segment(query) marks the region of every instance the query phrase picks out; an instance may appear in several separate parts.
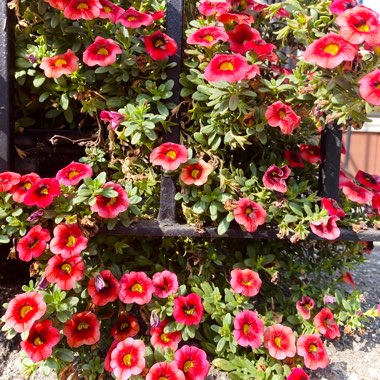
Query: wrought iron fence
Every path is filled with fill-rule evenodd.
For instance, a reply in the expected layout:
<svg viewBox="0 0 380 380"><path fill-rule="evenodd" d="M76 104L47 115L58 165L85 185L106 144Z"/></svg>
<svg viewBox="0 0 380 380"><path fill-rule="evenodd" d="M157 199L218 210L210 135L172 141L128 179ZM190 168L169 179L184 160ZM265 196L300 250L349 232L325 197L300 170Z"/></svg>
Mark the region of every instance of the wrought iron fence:
<svg viewBox="0 0 380 380"><path fill-rule="evenodd" d="M112 231L102 230L103 233L121 236L182 236L220 238L273 239L277 238L278 228L267 226L263 226L253 233L245 232L239 229L230 228L224 235L218 235L216 227L206 227L201 231L187 224L179 223L177 219L175 195L177 191L175 178L163 174L161 178L160 203L159 214L157 220L141 220L127 227L117 225ZM0 4L0 172L15 169L12 150L14 138L12 123L12 68L13 64L12 47L12 15L7 6L7 2L3 1ZM319 176L319 194L324 197L338 199L340 162L342 143L342 132L337 125L327 125L320 136L321 160ZM168 78L174 80L173 95L168 101L177 104L181 104L179 76L182 68L184 21L184 0L167 0L167 20L166 33L176 41L178 46L178 53L171 58L171 62L175 62L176 66L167 70ZM364 230L358 233L348 229L342 228L339 240L352 241L380 241L380 231L373 229ZM171 119L175 125L170 132L164 134L163 141L179 143L180 135L180 116L175 116ZM51 135L53 131L40 131L39 134ZM269 4L281 2L281 0L268 0ZM310 233L310 238L319 239L316 235Z"/></svg>

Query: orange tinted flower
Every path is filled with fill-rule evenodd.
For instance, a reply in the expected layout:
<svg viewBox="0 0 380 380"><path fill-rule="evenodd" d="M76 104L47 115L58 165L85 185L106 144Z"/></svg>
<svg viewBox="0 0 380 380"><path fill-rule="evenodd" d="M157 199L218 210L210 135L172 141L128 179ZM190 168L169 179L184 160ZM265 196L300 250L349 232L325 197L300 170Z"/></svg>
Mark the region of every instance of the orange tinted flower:
<svg viewBox="0 0 380 380"><path fill-rule="evenodd" d="M71 74L77 70L78 70L78 63L79 59L72 50L68 49L66 53L58 55L48 58L47 57L43 58L41 62L40 67L44 72L45 76L49 78L57 78L63 75Z"/></svg>

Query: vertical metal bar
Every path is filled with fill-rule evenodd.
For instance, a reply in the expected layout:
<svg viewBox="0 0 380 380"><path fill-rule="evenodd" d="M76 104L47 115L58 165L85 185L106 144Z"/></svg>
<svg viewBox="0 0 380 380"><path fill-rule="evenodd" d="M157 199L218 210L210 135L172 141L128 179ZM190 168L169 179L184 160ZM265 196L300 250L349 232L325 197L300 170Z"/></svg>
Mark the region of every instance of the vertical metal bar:
<svg viewBox="0 0 380 380"><path fill-rule="evenodd" d="M166 34L175 40L178 47L177 52L174 56L170 57L170 62L175 62L176 66L167 70L168 79L174 80L173 95L168 101L178 105L180 104L180 85L179 80L182 67L183 55L184 12L184 0L167 0L167 11ZM174 198L176 193L176 180L171 176L162 175L161 179L160 202L160 208L158 218L160 223L168 224L176 222L176 203ZM173 125L171 131L164 134L163 142L170 142L179 143L180 139L180 115L178 111L172 118Z"/></svg>
<svg viewBox="0 0 380 380"><path fill-rule="evenodd" d="M320 145L321 151L321 161L319 177L319 193L321 196L338 200L339 186L339 181L340 163L342 143L342 132L336 123L332 125L327 125L322 132Z"/></svg>
<svg viewBox="0 0 380 380"><path fill-rule="evenodd" d="M346 133L346 145L345 143L346 152L343 167L344 170L348 170L349 164L350 155L351 145L352 127L350 124L349 126Z"/></svg>
<svg viewBox="0 0 380 380"><path fill-rule="evenodd" d="M10 59L9 48L10 44L9 37L9 19L7 1L0 1L0 172L10 170L11 166L11 156L10 154L11 138L10 107L10 78L9 74L10 66Z"/></svg>

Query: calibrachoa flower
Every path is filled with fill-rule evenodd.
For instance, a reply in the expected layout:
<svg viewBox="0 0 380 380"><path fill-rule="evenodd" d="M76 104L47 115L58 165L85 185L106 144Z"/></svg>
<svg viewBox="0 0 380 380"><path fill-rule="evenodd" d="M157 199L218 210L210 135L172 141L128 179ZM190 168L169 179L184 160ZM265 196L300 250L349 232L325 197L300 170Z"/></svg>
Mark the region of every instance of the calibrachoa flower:
<svg viewBox="0 0 380 380"><path fill-rule="evenodd" d="M164 272L158 272L153 275L152 280L153 285L154 289L154 295L160 298L166 298L172 294L175 294L177 291L179 286L178 281L176 274L167 270L162 271Z"/></svg>
<svg viewBox="0 0 380 380"><path fill-rule="evenodd" d="M13 172L2 172L4 173L0 173L0 192L5 192L9 191L12 187L16 185L20 182L21 176L20 174Z"/></svg>
<svg viewBox="0 0 380 380"><path fill-rule="evenodd" d="M203 350L198 348L194 346L184 345L178 350L174 353L174 361L177 365L180 370L184 373L186 380L204 380L208 373L210 366L206 354Z"/></svg>
<svg viewBox="0 0 380 380"><path fill-rule="evenodd" d="M321 334L325 337L329 339L333 339L340 336L339 328L334 318L333 314L329 308L325 307L315 316L313 322L316 327Z"/></svg>
<svg viewBox="0 0 380 380"><path fill-rule="evenodd" d="M152 327L150 331L151 337L150 341L154 349L157 347L164 351L167 347L175 351L177 350L179 343L183 337L179 331L175 331L167 333L164 332L165 327L169 322L169 320L165 319L158 324L158 326Z"/></svg>
<svg viewBox="0 0 380 380"><path fill-rule="evenodd" d="M173 317L177 323L185 324L187 326L199 324L203 316L204 310L201 297L195 293L190 293L189 295L176 297L174 300Z"/></svg>
<svg viewBox="0 0 380 380"><path fill-rule="evenodd" d="M336 23L340 28L340 35L347 41L353 44L360 44L364 42L375 44L380 41L380 26L379 15L371 9L361 5L347 10L336 18Z"/></svg>
<svg viewBox="0 0 380 380"><path fill-rule="evenodd" d="M345 171L341 169L339 175L339 187L340 189L347 184L351 184L352 183L351 179Z"/></svg>
<svg viewBox="0 0 380 380"><path fill-rule="evenodd" d="M268 107L265 113L265 116L268 122L271 127L279 127L282 133L287 134L292 134L294 130L300 125L301 118L294 112L290 106L281 102L282 101L277 101Z"/></svg>
<svg viewBox="0 0 380 380"><path fill-rule="evenodd" d="M234 328L233 335L236 342L241 346L245 347L250 346L253 348L257 348L261 345L264 332L264 327L263 323L259 318L256 312L248 310L244 310L235 316L234 323Z"/></svg>
<svg viewBox="0 0 380 380"><path fill-rule="evenodd" d="M320 237L324 238L328 240L333 240L337 239L340 235L340 230L336 223L336 222L340 220L339 216L334 215L332 216L325 217L317 221L311 221L310 224L310 228L313 233Z"/></svg>
<svg viewBox="0 0 380 380"><path fill-rule="evenodd" d="M70 1L64 10L64 16L69 19L74 20L80 19L91 20L97 18L100 14L100 10L102 7L98 0L70 0Z"/></svg>
<svg viewBox="0 0 380 380"><path fill-rule="evenodd" d="M100 338L100 323L95 314L89 311L84 311L86 312L77 313L72 316L65 324L63 329L63 333L67 339L67 343L71 348L75 348L79 347L83 345L92 345L98 342Z"/></svg>
<svg viewBox="0 0 380 380"><path fill-rule="evenodd" d="M64 54L60 54L52 57L46 57L42 58L40 66L41 69L44 70L44 73L47 78L58 78L63 75L67 75L77 71L79 67L78 63L79 59L71 49L68 49Z"/></svg>
<svg viewBox="0 0 380 380"><path fill-rule="evenodd" d="M12 194L12 198L15 202L19 203L23 203L25 196L27 192L31 187L40 177L38 174L32 172L32 173L27 174L20 177L20 179L18 183L12 186L12 187L9 191L10 194ZM0 180L0 190L1 188L1 178Z"/></svg>
<svg viewBox="0 0 380 380"><path fill-rule="evenodd" d="M245 78L246 71L249 69L249 65L243 56L239 54L231 55L233 54L216 54L212 59L206 68L204 72L204 79L210 82L215 82L224 81L232 83L237 82Z"/></svg>
<svg viewBox="0 0 380 380"><path fill-rule="evenodd" d="M307 320L310 319L311 315L311 310L313 310L315 305L315 302L311 297L307 296L302 296L301 300L296 301L296 307L297 311L303 318Z"/></svg>
<svg viewBox="0 0 380 380"><path fill-rule="evenodd" d="M43 0L46 2L52 7L57 9L60 10L64 10L66 6L67 6L70 1L71 0Z"/></svg>
<svg viewBox="0 0 380 380"><path fill-rule="evenodd" d="M47 265L45 269L44 275L46 279L49 283L53 283L57 285L60 289L65 290L70 290L74 287L75 283L83 279L83 275L85 267L84 263L80 256L73 256L69 258L64 258L61 254L57 254L50 258Z"/></svg>
<svg viewBox="0 0 380 380"><path fill-rule="evenodd" d="M54 236L50 244L50 251L55 254L61 254L63 258L67 258L75 256L80 254L87 247L88 239L84 237L81 229L76 223L70 224L61 223L54 228L53 232Z"/></svg>
<svg viewBox="0 0 380 380"><path fill-rule="evenodd" d="M366 75L359 80L359 92L362 98L372 105L380 105L380 70L378 68L372 72Z"/></svg>
<svg viewBox="0 0 380 380"><path fill-rule="evenodd" d="M358 4L357 0L333 0L333 1L330 5L330 9L331 13L338 15L344 12L348 9L352 8L358 5Z"/></svg>
<svg viewBox="0 0 380 380"><path fill-rule="evenodd" d="M47 246L47 242L51 239L50 235L49 230L42 228L39 224L29 230L27 234L19 240L17 244L16 249L19 254L20 260L25 261L29 261L42 255L45 250Z"/></svg>
<svg viewBox="0 0 380 380"><path fill-rule="evenodd" d="M146 377L146 380L162 380L166 379L175 380L185 380L185 376L183 372L179 370L177 364L174 362L163 362L159 363L155 363L150 369Z"/></svg>
<svg viewBox="0 0 380 380"><path fill-rule="evenodd" d="M107 352L103 365L105 370L109 372L112 372L112 369L110 365L111 361L111 355L113 351L116 347L119 342L120 341L115 339L112 343L110 347Z"/></svg>
<svg viewBox="0 0 380 380"><path fill-rule="evenodd" d="M263 184L267 189L276 191L282 193L286 193L287 189L287 186L285 181L289 176L291 172L290 168L286 165L280 168L275 165L271 165L264 174L263 179Z"/></svg>
<svg viewBox="0 0 380 380"><path fill-rule="evenodd" d="M275 324L275 325L267 327L264 334L264 345L268 350L270 355L274 358L278 360L282 360L288 357L294 357L296 353L296 347L295 342L296 338L291 328L284 326L280 324Z"/></svg>
<svg viewBox="0 0 380 380"><path fill-rule="evenodd" d="M83 179L92 177L93 173L91 166L73 161L68 165L62 169L57 172L56 177L60 184L67 186L72 186L76 185Z"/></svg>
<svg viewBox="0 0 380 380"><path fill-rule="evenodd" d="M111 334L117 341L121 341L127 339L125 338L133 337L137 335L140 329L137 319L131 315L123 311L118 317L117 323L111 328Z"/></svg>
<svg viewBox="0 0 380 380"><path fill-rule="evenodd" d="M117 196L109 198L101 195L97 195L96 198L95 204L91 205L91 211L97 212L100 217L108 219L115 218L121 213L127 210L129 206L129 200L128 195L121 185L113 182L107 182L101 187L104 188L110 187L113 190L117 192Z"/></svg>
<svg viewBox="0 0 380 380"><path fill-rule="evenodd" d="M28 356L32 361L37 362L46 359L51 356L52 352L52 348L58 343L60 339L60 335L59 330L53 327L51 320L45 320L43 321L34 322L34 323L30 329L27 338L20 343L22 349L26 352Z"/></svg>
<svg viewBox="0 0 380 380"><path fill-rule="evenodd" d="M192 34L187 38L187 43L192 45L196 45L208 47L214 45L220 41L226 41L230 38L223 27L209 26L204 26Z"/></svg>
<svg viewBox="0 0 380 380"><path fill-rule="evenodd" d="M320 338L319 334L313 334L309 335L302 335L298 338L297 343L297 354L303 357L305 366L310 369L313 370L320 368L326 368L329 363L329 358L324 345Z"/></svg>
<svg viewBox="0 0 380 380"><path fill-rule="evenodd" d="M119 126L121 122L125 120L125 116L117 112L102 110L100 114L100 118L102 121L109 122L109 125L112 130L114 130Z"/></svg>
<svg viewBox="0 0 380 380"><path fill-rule="evenodd" d="M287 162L289 166L289 167L293 168L298 167L303 168L304 166L304 164L299 153L297 152L292 151L288 150L285 150L284 154L284 158Z"/></svg>
<svg viewBox="0 0 380 380"><path fill-rule="evenodd" d="M348 199L359 204L364 204L370 202L372 199L373 193L360 186L357 185L351 182L347 182L343 187L342 185L342 190L347 199Z"/></svg>
<svg viewBox="0 0 380 380"><path fill-rule="evenodd" d="M235 220L238 224L243 225L245 229L249 232L253 232L257 230L258 226L264 224L266 220L267 214L263 207L259 204L253 201L248 198L242 198L238 200L237 206L234 210L234 216Z"/></svg>
<svg viewBox="0 0 380 380"><path fill-rule="evenodd" d="M193 164L186 165L182 168L180 176L180 180L186 185L191 185L200 186L204 185L207 181L209 175L213 169L212 165L209 164L202 160L200 160Z"/></svg>
<svg viewBox="0 0 380 380"><path fill-rule="evenodd" d="M377 193L373 195L372 202L372 208L377 211L377 212L380 216L380 193Z"/></svg>
<svg viewBox="0 0 380 380"><path fill-rule="evenodd" d="M349 273L351 272L345 272L340 278L340 280L351 286L354 290L355 288L355 283L351 274Z"/></svg>
<svg viewBox="0 0 380 380"><path fill-rule="evenodd" d="M370 174L366 173L361 170L358 170L357 174L355 175L355 179L362 185L374 191L379 192L380 190L380 179L377 177Z"/></svg>
<svg viewBox="0 0 380 380"><path fill-rule="evenodd" d="M227 26L235 24L245 24L250 25L254 22L254 18L250 15L241 13L237 13L227 12L217 16L217 20Z"/></svg>
<svg viewBox="0 0 380 380"><path fill-rule="evenodd" d="M323 208L326 209L329 215L335 215L339 217L340 218L342 218L346 216L346 214L342 208L339 205L336 200L329 198L325 198L323 197L321 201Z"/></svg>
<svg viewBox="0 0 380 380"><path fill-rule="evenodd" d="M117 344L111 354L110 366L114 374L118 379L123 380L129 379L132 375L136 375L140 374L143 370L145 366L145 359L144 357L146 348L142 340L136 340L132 338L127 338Z"/></svg>
<svg viewBox="0 0 380 380"><path fill-rule="evenodd" d="M246 24L237 24L233 29L227 32L229 39L228 41L230 45L230 50L234 53L244 54L250 50L250 46L248 48L246 42L254 40L261 40L260 33L255 29Z"/></svg>
<svg viewBox="0 0 380 380"><path fill-rule="evenodd" d="M154 21L153 17L150 14L137 11L134 7L130 7L129 9L125 10L126 11L117 18L117 22L120 22L125 28L136 29L141 27L142 26L150 26Z"/></svg>
<svg viewBox="0 0 380 380"><path fill-rule="evenodd" d="M321 160L320 147L316 145L309 145L301 144L300 147L300 154L302 159L310 163L319 163Z"/></svg>
<svg viewBox="0 0 380 380"><path fill-rule="evenodd" d="M46 313L47 306L43 299L43 295L34 291L16 295L9 303L3 318L5 322L5 326L13 328L16 332L21 333L31 328L34 322L40 319Z"/></svg>
<svg viewBox="0 0 380 380"><path fill-rule="evenodd" d="M103 270L98 274L94 277L89 280L87 289L93 303L98 306L103 306L118 299L120 287L118 280L115 277L110 270Z"/></svg>
<svg viewBox="0 0 380 380"><path fill-rule="evenodd" d="M121 47L112 39L107 39L97 36L94 42L90 45L87 48L83 53L83 62L89 66L93 66L98 65L103 67L108 66L116 62L117 55L122 53Z"/></svg>
<svg viewBox="0 0 380 380"><path fill-rule="evenodd" d="M259 293L262 283L262 281L259 276L257 272L249 269L233 269L231 272L231 280L230 282L232 290L237 293L249 297L255 296Z"/></svg>
<svg viewBox="0 0 380 380"><path fill-rule="evenodd" d="M125 11L125 9L124 9L119 6L115 5L115 4L108 0L99 0L100 4L101 4L100 13L98 17L103 19L107 19L113 23L116 23L118 19Z"/></svg>
<svg viewBox="0 0 380 380"><path fill-rule="evenodd" d="M231 7L232 6L225 1L218 1L204 0L199 4L198 9L201 14L205 16L210 16L223 14L229 11Z"/></svg>
<svg viewBox="0 0 380 380"><path fill-rule="evenodd" d="M341 36L335 33L329 33L329 34L315 41L310 45L308 46L303 54L304 61L315 64L323 68L331 69L336 67L344 61L353 61L356 56L358 50L357 47L352 45Z"/></svg>
<svg viewBox="0 0 380 380"><path fill-rule="evenodd" d="M128 304L136 303L140 305L143 305L147 303L151 300L154 289L151 279L143 272L132 272L123 275L120 280L120 290L119 297L122 302Z"/></svg>
<svg viewBox="0 0 380 380"><path fill-rule="evenodd" d="M60 186L58 181L54 178L40 178L32 185L25 195L24 200L24 204L28 206L36 206L41 208L45 208L50 205L53 201L55 197L59 196L61 192Z"/></svg>
<svg viewBox="0 0 380 380"><path fill-rule="evenodd" d="M144 36L145 47L147 52L153 60L163 60L170 56L176 55L177 49L177 45L174 39L165 34L158 30L154 33L150 35Z"/></svg>
<svg viewBox="0 0 380 380"><path fill-rule="evenodd" d="M290 374L287 378L287 380L308 380L310 379L308 375L306 374L302 368L294 368Z"/></svg>
<svg viewBox="0 0 380 380"><path fill-rule="evenodd" d="M176 170L180 165L188 160L188 151L186 147L182 145L169 142L162 144L154 149L152 151L150 155L150 162L155 165L162 166L163 169L168 170Z"/></svg>

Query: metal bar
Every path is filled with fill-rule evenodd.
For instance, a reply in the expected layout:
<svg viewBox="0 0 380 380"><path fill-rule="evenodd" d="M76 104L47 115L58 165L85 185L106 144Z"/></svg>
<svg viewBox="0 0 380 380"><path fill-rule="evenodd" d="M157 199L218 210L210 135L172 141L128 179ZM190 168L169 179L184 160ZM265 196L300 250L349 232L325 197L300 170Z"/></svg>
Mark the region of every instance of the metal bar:
<svg viewBox="0 0 380 380"><path fill-rule="evenodd" d="M322 132L320 145L321 151L321 161L319 177L319 193L321 196L338 200L339 188L339 181L340 163L342 143L342 132L336 123L332 125L327 125Z"/></svg>
<svg viewBox="0 0 380 380"><path fill-rule="evenodd" d="M345 157L343 165L343 169L346 170L348 170L349 164L350 155L351 147L352 126L350 124L349 126L346 133L346 142L345 146L346 150Z"/></svg>

